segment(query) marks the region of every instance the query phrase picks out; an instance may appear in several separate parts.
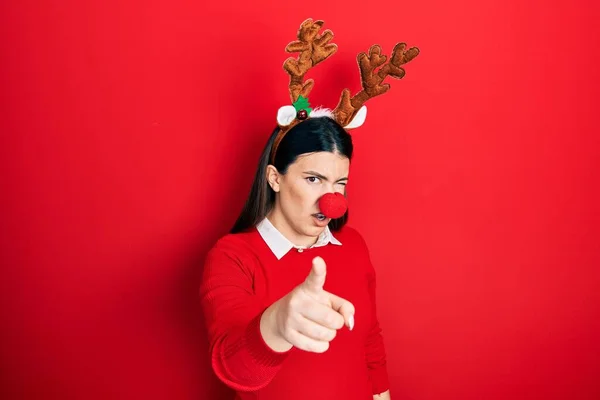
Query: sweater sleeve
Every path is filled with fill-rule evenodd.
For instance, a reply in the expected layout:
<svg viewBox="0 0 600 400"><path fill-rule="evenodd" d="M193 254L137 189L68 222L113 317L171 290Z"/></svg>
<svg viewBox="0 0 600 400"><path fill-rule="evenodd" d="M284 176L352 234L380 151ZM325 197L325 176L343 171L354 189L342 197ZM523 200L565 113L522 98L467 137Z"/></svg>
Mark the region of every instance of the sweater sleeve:
<svg viewBox="0 0 600 400"><path fill-rule="evenodd" d="M371 296L372 312L373 317L369 334L368 334L365 345L366 360L372 386L372 393L375 394L383 393L389 389L389 380L387 370L386 357L386 353L382 335L382 330L379 323L377 315L376 298L376 279L375 272L373 269L369 275L369 291Z"/></svg>
<svg viewBox="0 0 600 400"><path fill-rule="evenodd" d="M372 311L371 313L372 317L370 329L365 344L365 349L366 361L372 387L372 393L375 394L383 393L389 389L389 383L386 352L382 335L382 330L379 323L377 311L376 298L376 272L372 264L368 247L362 236L358 234L360 242L364 246L364 250L367 259L368 277L368 285L371 302Z"/></svg>
<svg viewBox="0 0 600 400"><path fill-rule="evenodd" d="M209 251L205 261L200 292L201 302L207 327L212 368L219 379L232 389L239 391L255 391L264 387L270 382L281 367L289 352L278 353L268 347L260 332L260 320L264 309L253 293L253 271L249 266L250 262L239 255L240 252L225 246L216 246Z"/></svg>

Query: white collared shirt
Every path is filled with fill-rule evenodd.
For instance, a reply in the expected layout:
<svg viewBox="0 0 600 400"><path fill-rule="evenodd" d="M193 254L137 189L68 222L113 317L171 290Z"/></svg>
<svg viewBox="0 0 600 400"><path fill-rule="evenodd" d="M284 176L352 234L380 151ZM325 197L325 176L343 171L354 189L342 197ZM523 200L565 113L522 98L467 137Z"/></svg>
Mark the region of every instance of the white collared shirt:
<svg viewBox="0 0 600 400"><path fill-rule="evenodd" d="M257 224L257 229L263 239L277 258L280 259L292 249L295 248L300 252L307 247L300 246L296 246L291 242L265 217L261 222ZM322 233L319 236L317 242L309 248L325 246L330 243L336 245L343 245L333 235L328 226L326 226Z"/></svg>

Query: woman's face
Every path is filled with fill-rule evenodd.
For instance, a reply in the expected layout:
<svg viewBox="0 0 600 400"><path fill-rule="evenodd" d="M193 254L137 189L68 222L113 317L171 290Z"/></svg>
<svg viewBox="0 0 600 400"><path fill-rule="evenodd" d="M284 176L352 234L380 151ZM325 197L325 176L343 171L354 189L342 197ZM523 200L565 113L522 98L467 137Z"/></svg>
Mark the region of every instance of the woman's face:
<svg viewBox="0 0 600 400"><path fill-rule="evenodd" d="M350 162L348 158L338 153L324 152L317 152L299 156L295 162L289 166L287 173L283 175L279 174L273 166L269 166L267 177L270 185L277 194L277 198L275 208L271 214L270 219L285 236L297 245L312 244L322 232L330 221L330 218L320 219L318 201L324 194L336 192L345 194L345 186L348 180Z"/></svg>

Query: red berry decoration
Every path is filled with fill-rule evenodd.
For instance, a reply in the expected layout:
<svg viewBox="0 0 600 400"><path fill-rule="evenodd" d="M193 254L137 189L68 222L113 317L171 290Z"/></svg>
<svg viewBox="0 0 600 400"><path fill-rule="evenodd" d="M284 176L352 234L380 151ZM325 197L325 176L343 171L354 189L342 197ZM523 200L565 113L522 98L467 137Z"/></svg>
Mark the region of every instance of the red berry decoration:
<svg viewBox="0 0 600 400"><path fill-rule="evenodd" d="M297 112L297 118L300 120L304 120L306 119L308 115L307 111L303 109Z"/></svg>
<svg viewBox="0 0 600 400"><path fill-rule="evenodd" d="M344 195L340 193L336 192L337 193L328 193L322 196L319 200L319 204L320 212L328 218L334 219L339 218L343 216L347 210L347 201Z"/></svg>

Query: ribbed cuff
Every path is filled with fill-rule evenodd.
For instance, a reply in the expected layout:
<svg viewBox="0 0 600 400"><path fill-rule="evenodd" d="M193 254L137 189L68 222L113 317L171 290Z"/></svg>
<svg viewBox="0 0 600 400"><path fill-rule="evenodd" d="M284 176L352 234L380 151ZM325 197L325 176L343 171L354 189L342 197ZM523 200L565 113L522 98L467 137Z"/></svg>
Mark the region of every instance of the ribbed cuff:
<svg viewBox="0 0 600 400"><path fill-rule="evenodd" d="M373 395L382 393L389 390L389 380L387 371L386 367L380 367L369 371L370 375L370 378L372 386L372 391Z"/></svg>
<svg viewBox="0 0 600 400"><path fill-rule="evenodd" d="M260 322L262 314L262 312L250 322L246 329L245 340L249 354L257 364L267 367L275 367L281 365L291 352L291 350L284 352L277 352L270 348L265 341L260 331Z"/></svg>

